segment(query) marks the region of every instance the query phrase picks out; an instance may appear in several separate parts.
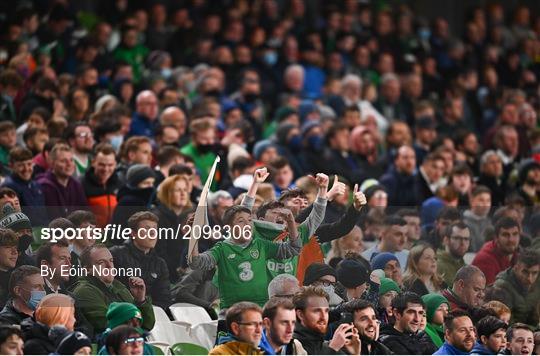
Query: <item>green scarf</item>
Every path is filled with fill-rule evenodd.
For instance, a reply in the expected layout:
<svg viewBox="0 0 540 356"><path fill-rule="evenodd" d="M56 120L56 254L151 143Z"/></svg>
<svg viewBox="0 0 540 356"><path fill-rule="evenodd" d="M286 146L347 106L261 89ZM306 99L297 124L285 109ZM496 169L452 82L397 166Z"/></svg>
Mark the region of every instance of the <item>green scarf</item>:
<svg viewBox="0 0 540 356"><path fill-rule="evenodd" d="M433 342L436 346L438 348L440 348L444 342L444 337L443 326L441 325L435 325L429 322L426 326L425 331L430 337Z"/></svg>

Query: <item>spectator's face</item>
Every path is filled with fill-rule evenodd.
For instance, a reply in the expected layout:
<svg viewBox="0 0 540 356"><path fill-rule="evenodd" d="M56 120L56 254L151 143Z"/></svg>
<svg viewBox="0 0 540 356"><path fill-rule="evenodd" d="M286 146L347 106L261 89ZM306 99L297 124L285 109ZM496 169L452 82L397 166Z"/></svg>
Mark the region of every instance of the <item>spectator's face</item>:
<svg viewBox="0 0 540 356"><path fill-rule="evenodd" d="M137 43L137 31L133 29L134 30L129 30L124 33L123 38L123 43L126 47L130 48L134 47Z"/></svg>
<svg viewBox="0 0 540 356"><path fill-rule="evenodd" d="M449 309L449 308L448 304L444 303L442 303L436 310L433 316L432 323L436 325L443 325L444 321L444 319L448 313Z"/></svg>
<svg viewBox="0 0 540 356"><path fill-rule="evenodd" d="M387 228L385 232L383 232L382 239L385 243L386 248L388 251L392 251L396 252L398 251L402 251L405 245L408 227L406 225L402 226L398 225L392 225Z"/></svg>
<svg viewBox="0 0 540 356"><path fill-rule="evenodd" d="M241 341L249 344L257 348L262 338L263 326L262 316L260 312L253 310L248 310L242 313L242 317L240 322L233 322L231 325L232 332L235 337Z"/></svg>
<svg viewBox="0 0 540 356"><path fill-rule="evenodd" d="M425 311L422 305L418 304L413 304L409 303L403 312L404 313L400 313L394 308L396 319L396 325L399 325L400 329L405 332L412 333L416 333L419 329L423 318L425 314Z"/></svg>
<svg viewBox="0 0 540 356"><path fill-rule="evenodd" d="M216 135L214 129L207 129L209 130L200 131L196 132L195 136L194 137L194 142L197 146L202 145L212 145L215 143L215 139Z"/></svg>
<svg viewBox="0 0 540 356"><path fill-rule="evenodd" d="M484 301L486 282L485 278L482 273L477 273L472 276L471 280L466 282L462 281L457 281L462 287L463 291L459 297L468 305L472 307L478 307L482 305Z"/></svg>
<svg viewBox="0 0 540 356"><path fill-rule="evenodd" d="M466 174L461 174L457 175L452 176L452 185L459 193L464 194L468 193L470 191L472 184L472 180L470 175Z"/></svg>
<svg viewBox="0 0 540 356"><path fill-rule="evenodd" d="M20 212L21 210L20 202L18 196L13 192L9 192L11 193L6 193L2 196L0 198L0 206L2 206L2 207L7 203L11 204L14 208L16 211Z"/></svg>
<svg viewBox="0 0 540 356"><path fill-rule="evenodd" d="M245 212L241 212L236 214L231 225L231 237L233 238L233 242L240 244L247 242L251 239L251 234L252 218L250 214Z"/></svg>
<svg viewBox="0 0 540 356"><path fill-rule="evenodd" d="M501 158L498 155L494 154L490 156L489 156L482 167L483 173L488 176L498 178L502 176L503 172L503 167Z"/></svg>
<svg viewBox="0 0 540 356"><path fill-rule="evenodd" d="M462 351L469 352L472 350L476 341L476 333L475 328L471 320L468 316L461 316L463 317L454 318L452 322L452 329L445 332L446 340L453 346L457 348Z"/></svg>
<svg viewBox="0 0 540 356"><path fill-rule="evenodd" d="M0 268L3 270L9 270L15 267L17 260L18 256L18 252L17 245L13 245L15 246L0 246Z"/></svg>
<svg viewBox="0 0 540 356"><path fill-rule="evenodd" d="M437 137L437 133L435 129L419 129L417 130L417 134L416 136L418 141L426 145L430 145L435 141Z"/></svg>
<svg viewBox="0 0 540 356"><path fill-rule="evenodd" d="M120 344L118 351L118 355L143 355L144 339L140 334L131 334L125 341Z"/></svg>
<svg viewBox="0 0 540 356"><path fill-rule="evenodd" d="M512 130L507 130L502 136L500 145L500 149L507 154L513 157L517 155L519 147L519 140L517 132L515 129L510 129Z"/></svg>
<svg viewBox="0 0 540 356"><path fill-rule="evenodd" d="M488 193L480 193L482 194L478 194L470 199L471 210L477 215L482 216L486 216L491 208L491 195Z"/></svg>
<svg viewBox="0 0 540 356"><path fill-rule="evenodd" d="M387 262L384 269L385 275L385 277L389 278L393 280L400 285L401 285L402 279L402 275L400 266L399 261L395 260L390 260L392 261Z"/></svg>
<svg viewBox="0 0 540 356"><path fill-rule="evenodd" d="M15 129L10 129L0 133L0 145L8 149L15 147L16 143L16 133Z"/></svg>
<svg viewBox="0 0 540 356"><path fill-rule="evenodd" d="M426 248L422 253L418 261L418 272L422 275L435 275L437 272L437 260L435 252L432 248Z"/></svg>
<svg viewBox="0 0 540 356"><path fill-rule="evenodd" d="M23 355L23 349L24 341L18 335L14 334L13 334L7 338L0 346L0 354L5 355Z"/></svg>
<svg viewBox="0 0 540 356"><path fill-rule="evenodd" d="M529 290L533 285L536 281L540 272L540 265L526 266L523 262L518 262L513 268L514 274L516 275L517 279L525 289Z"/></svg>
<svg viewBox="0 0 540 356"><path fill-rule="evenodd" d="M231 110L226 114L225 119L225 123L227 127L231 127L238 123L242 121L243 117L242 116L242 111L238 108L236 108Z"/></svg>
<svg viewBox="0 0 540 356"><path fill-rule="evenodd" d="M180 179L175 182L172 190L171 191L171 204L175 207L184 207L188 204L190 192L189 186L185 180Z"/></svg>
<svg viewBox="0 0 540 356"><path fill-rule="evenodd" d="M403 217L407 224L407 237L409 242L412 241L416 241L420 239L420 218L417 216L405 216Z"/></svg>
<svg viewBox="0 0 540 356"><path fill-rule="evenodd" d="M114 172L116 165L116 160L114 154L110 154L106 155L101 152L99 152L95 157L92 163L92 167L94 168L94 172L96 176L100 182L107 182Z"/></svg>
<svg viewBox="0 0 540 356"><path fill-rule="evenodd" d="M309 204L308 199L301 196L296 196L298 197L291 198L284 201L285 206L288 208L293 212L294 216L297 216L300 211L306 208Z"/></svg>
<svg viewBox="0 0 540 356"><path fill-rule="evenodd" d="M73 95L73 105L74 109L78 112L85 112L88 110L89 106L88 94L85 91L81 90L77 90ZM97 82L97 77L96 80Z"/></svg>
<svg viewBox="0 0 540 356"><path fill-rule="evenodd" d="M469 249L471 237L470 236L470 230L467 228L461 229L458 227L453 227L450 236L444 238L444 242L448 247L450 254L455 257L463 257Z"/></svg>
<svg viewBox="0 0 540 356"><path fill-rule="evenodd" d="M472 134L469 134L465 139L463 143L463 149L466 154L475 156L478 152L479 147L478 142L476 135Z"/></svg>
<svg viewBox="0 0 540 356"><path fill-rule="evenodd" d="M398 147L411 142L411 133L407 124L403 123L394 123L392 126L392 130L391 134L387 138L387 140L390 145L394 147Z"/></svg>
<svg viewBox="0 0 540 356"><path fill-rule="evenodd" d="M27 118L28 128L45 128L45 121L43 117L39 115L34 113L33 115L32 113L28 119Z"/></svg>
<svg viewBox="0 0 540 356"><path fill-rule="evenodd" d="M324 335L327 331L329 312L329 306L328 302L326 298L322 297L311 296L307 300L307 307L303 310L297 310L297 316L301 323L308 329Z"/></svg>
<svg viewBox="0 0 540 356"><path fill-rule="evenodd" d="M384 86L384 88L382 94L389 103L394 104L398 102L400 97L401 91L401 89L400 84L398 80L394 80L387 82Z"/></svg>
<svg viewBox="0 0 540 356"><path fill-rule="evenodd" d="M518 111L515 105L513 104L508 104L503 107L503 110L500 118L503 123L511 125L517 125L519 122L519 118Z"/></svg>
<svg viewBox="0 0 540 356"><path fill-rule="evenodd" d="M164 145L176 145L178 142L180 137L178 131L174 128L170 127L166 127L163 131L163 135L161 139L161 144Z"/></svg>
<svg viewBox="0 0 540 356"><path fill-rule="evenodd" d="M500 350L504 348L506 344L506 329L499 328L488 337L483 335L479 337L483 344L491 351L495 354L498 354Z"/></svg>
<svg viewBox="0 0 540 356"><path fill-rule="evenodd" d="M404 146L400 148L398 152L398 156L396 157L395 164L398 171L408 175L412 175L416 167L416 158L414 150L412 148Z"/></svg>
<svg viewBox="0 0 540 356"><path fill-rule="evenodd" d="M137 184L137 188L142 189L150 188L153 187L155 182L155 178L151 177L145 179L144 180Z"/></svg>
<svg viewBox="0 0 540 356"><path fill-rule="evenodd" d="M525 182L526 183L533 186L539 186L540 184L540 169L536 168L532 168L528 173Z"/></svg>
<svg viewBox="0 0 540 356"><path fill-rule="evenodd" d="M183 111L179 110L172 110L164 117L162 117L162 124L167 125L171 125L175 126L178 131L179 135L183 135L185 133L186 129L186 119L184 114Z"/></svg>
<svg viewBox="0 0 540 356"><path fill-rule="evenodd" d="M356 226L348 234L339 239L342 251L352 251L358 253L362 252L364 250L363 243L363 237L362 230Z"/></svg>
<svg viewBox="0 0 540 356"><path fill-rule="evenodd" d="M145 143L140 144L137 150L129 153L128 152L129 156L130 163L139 164L144 164L149 165L151 164L152 154L152 148L150 144L150 143L145 142Z"/></svg>
<svg viewBox="0 0 540 356"><path fill-rule="evenodd" d="M48 133L38 133L32 137L28 140L26 142L28 148L32 150L33 153L38 153L42 152L45 145L49 140L49 136Z"/></svg>
<svg viewBox="0 0 540 356"><path fill-rule="evenodd" d="M514 329L513 334L512 341L508 342L506 347L510 351L512 355L531 355L534 349L534 339L533 332L529 330L523 329Z"/></svg>
<svg viewBox="0 0 540 356"><path fill-rule="evenodd" d="M92 149L95 142L93 136L90 126L80 126L75 129L74 142L73 146L76 151L83 153L88 153L92 152Z"/></svg>
<svg viewBox="0 0 540 356"><path fill-rule="evenodd" d="M260 161L265 164L269 164L278 157L278 153L276 148L272 146L270 146L264 150L260 157Z"/></svg>
<svg viewBox="0 0 540 356"><path fill-rule="evenodd" d="M32 160L26 160L24 161L14 162L11 166L12 171L19 177L23 180L27 181L31 180L33 171L33 167L34 165Z"/></svg>
<svg viewBox="0 0 540 356"><path fill-rule="evenodd" d="M396 291L392 290L384 294L379 297L379 305L381 308L385 308L386 310L390 309L390 314L391 312L391 304L392 302L398 294Z"/></svg>
<svg viewBox="0 0 540 356"><path fill-rule="evenodd" d="M96 240L92 238L93 237L89 234L87 230L81 230L81 235L82 239L77 239L73 240L73 243L79 246L81 250L82 250L87 247L94 245L96 242ZM88 226L91 230L92 229L96 226L94 222L83 222L80 226L81 229L86 229Z"/></svg>
<svg viewBox="0 0 540 356"><path fill-rule="evenodd" d="M349 110L345 112L343 119L344 124L351 129L361 124L361 115L359 111L357 111Z"/></svg>
<svg viewBox="0 0 540 356"><path fill-rule="evenodd" d="M340 130L336 132L334 136L331 140L331 144L332 148L337 150L344 151L348 151L349 149L349 135L350 137L349 131L345 129L346 130Z"/></svg>
<svg viewBox="0 0 540 356"><path fill-rule="evenodd" d="M150 220L143 220L139 222L137 231L134 232L134 244L140 249L146 252L154 248L157 242L158 238L157 222Z"/></svg>
<svg viewBox="0 0 540 356"><path fill-rule="evenodd" d="M104 283L108 285L112 284L115 278L113 275L114 261L111 252L106 248L98 248L92 251L91 256L92 266L96 267L94 272L94 268L91 268L91 273L97 272L93 275Z"/></svg>
<svg viewBox="0 0 540 356"><path fill-rule="evenodd" d="M70 151L62 151L58 150L56 160L52 161L53 167L53 171L55 175L61 178L66 178L70 177L74 174L75 170L75 166L73 158L73 153Z"/></svg>
<svg viewBox="0 0 540 356"><path fill-rule="evenodd" d="M423 165L425 170L426 174L430 180L431 183L437 182L444 176L445 170L445 162L442 160L431 160L433 161L428 161Z"/></svg>
<svg viewBox="0 0 540 356"><path fill-rule="evenodd" d="M280 188L285 189L289 187L293 179L293 172L290 166L288 165L287 165L283 167L276 170L276 172L274 180L276 185Z"/></svg>
<svg viewBox="0 0 540 356"><path fill-rule="evenodd" d="M71 257L70 252L68 247L64 247L56 245L54 245L51 250L51 262L43 261L39 261L43 264L45 264L51 268L55 268L56 271L61 271L62 266L68 266L63 268L69 268L71 265ZM61 281L66 282L69 280L69 276L58 273L55 273L55 277L58 277Z"/></svg>
<svg viewBox="0 0 540 356"><path fill-rule="evenodd" d="M293 336L294 329L296 321L296 314L294 309L289 310L282 308L277 308L276 314L273 320L266 318L264 320L265 324L265 328L268 336L275 344L280 345L287 345L292 340Z"/></svg>
<svg viewBox="0 0 540 356"><path fill-rule="evenodd" d="M354 325L358 331L360 336L373 341L377 339L379 335L379 329L380 323L377 317L373 308L370 307L354 312L354 319L353 321Z"/></svg>
<svg viewBox="0 0 540 356"><path fill-rule="evenodd" d="M158 100L154 94L148 94L141 98L137 103L137 112L151 120L157 119L158 113Z"/></svg>
<svg viewBox="0 0 540 356"><path fill-rule="evenodd" d="M518 250L520 239L520 230L518 226L510 228L506 229L507 228L501 228L499 232L495 238L495 243L498 249L503 253L508 255L512 254Z"/></svg>
<svg viewBox="0 0 540 356"><path fill-rule="evenodd" d="M14 288L15 295L19 298L25 303L30 300L32 290L33 291L44 291L44 282L43 278L39 273L35 273L37 274L30 275L24 278L22 282Z"/></svg>

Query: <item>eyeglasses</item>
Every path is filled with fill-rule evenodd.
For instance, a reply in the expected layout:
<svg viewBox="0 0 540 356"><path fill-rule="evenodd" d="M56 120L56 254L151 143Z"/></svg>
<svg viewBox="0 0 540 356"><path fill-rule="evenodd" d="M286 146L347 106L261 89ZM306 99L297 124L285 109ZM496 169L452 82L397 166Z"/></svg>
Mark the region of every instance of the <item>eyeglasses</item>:
<svg viewBox="0 0 540 356"><path fill-rule="evenodd" d="M275 295L274 296L274 297L281 298L293 298L294 296L294 294L277 294Z"/></svg>
<svg viewBox="0 0 540 356"><path fill-rule="evenodd" d="M91 138L93 137L93 133L89 132L82 132L84 133L80 133L76 135L76 137L83 138Z"/></svg>
<svg viewBox="0 0 540 356"><path fill-rule="evenodd" d="M134 343L140 343L144 342L144 338L142 337L129 337L131 338L127 338L124 342L125 344Z"/></svg>
<svg viewBox="0 0 540 356"><path fill-rule="evenodd" d="M322 285L326 287L333 286L335 286L336 282L333 282L325 280L318 280L317 282Z"/></svg>
<svg viewBox="0 0 540 356"><path fill-rule="evenodd" d="M239 325L242 325L254 328L258 327L262 327L263 326L263 322L261 321L259 322L255 321L253 322L238 322Z"/></svg>

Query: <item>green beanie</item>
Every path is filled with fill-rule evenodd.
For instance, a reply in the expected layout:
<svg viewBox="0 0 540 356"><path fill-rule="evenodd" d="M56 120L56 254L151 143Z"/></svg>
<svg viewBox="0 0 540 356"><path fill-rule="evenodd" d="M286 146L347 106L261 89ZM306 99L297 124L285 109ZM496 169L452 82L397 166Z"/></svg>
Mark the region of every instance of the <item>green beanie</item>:
<svg viewBox="0 0 540 356"><path fill-rule="evenodd" d="M380 278L379 296L380 295L381 296L385 294L390 291L395 291L400 294L401 290L397 283L393 280L392 279L383 277L384 278Z"/></svg>
<svg viewBox="0 0 540 356"><path fill-rule="evenodd" d="M446 303L449 307L449 303L447 299L443 296L439 294L434 293L430 293L423 296L422 295L422 299L426 306L426 310L427 322L430 323L432 322L434 315L436 311L441 304Z"/></svg>
<svg viewBox="0 0 540 356"><path fill-rule="evenodd" d="M108 328L113 329L118 326L122 325L132 318L136 318L140 319L142 324L143 319L141 312L134 304L125 302L114 302L110 304L106 314L106 316L108 323Z"/></svg>

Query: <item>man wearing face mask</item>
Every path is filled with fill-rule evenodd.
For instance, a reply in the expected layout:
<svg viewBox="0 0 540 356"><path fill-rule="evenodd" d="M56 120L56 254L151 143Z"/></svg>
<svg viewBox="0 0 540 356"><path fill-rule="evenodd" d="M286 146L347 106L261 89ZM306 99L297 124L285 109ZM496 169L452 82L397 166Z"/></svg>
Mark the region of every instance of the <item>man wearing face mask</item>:
<svg viewBox="0 0 540 356"><path fill-rule="evenodd" d="M255 138L261 138L264 115L264 108L262 100L260 98L261 90L259 74L250 68L243 73L239 90L235 93L231 95L230 99L237 103L237 104L244 114L245 118L251 123L254 129Z"/></svg>
<svg viewBox="0 0 540 356"><path fill-rule="evenodd" d="M0 227L13 230L18 238L18 247L17 245L18 253L17 266L28 265L34 265L34 260L30 254L29 247L33 240L31 223L29 219L24 213L16 211L14 207L11 204L7 203L2 207L2 215L0 218Z"/></svg>
<svg viewBox="0 0 540 356"><path fill-rule="evenodd" d="M46 294L44 287L44 281L37 267L25 265L17 268L13 271L9 283L9 288L10 298L7 302L5 307L0 313L0 324L15 325L19 325L25 319L32 316L34 311L41 300Z"/></svg>
<svg viewBox="0 0 540 356"><path fill-rule="evenodd" d="M306 269L303 282L303 286L309 286L320 287L328 294L330 306L336 306L342 303L343 299L336 294L335 290L335 286L337 281L337 277L336 272L332 267L323 263L313 263Z"/></svg>

